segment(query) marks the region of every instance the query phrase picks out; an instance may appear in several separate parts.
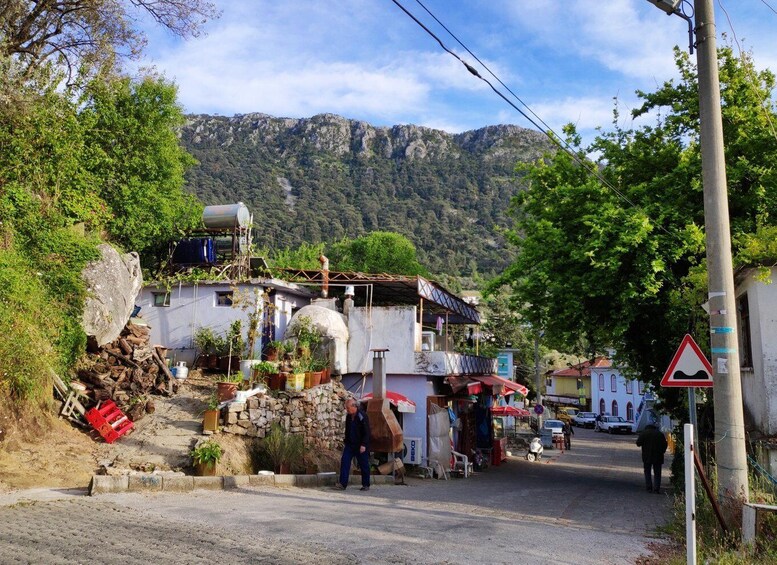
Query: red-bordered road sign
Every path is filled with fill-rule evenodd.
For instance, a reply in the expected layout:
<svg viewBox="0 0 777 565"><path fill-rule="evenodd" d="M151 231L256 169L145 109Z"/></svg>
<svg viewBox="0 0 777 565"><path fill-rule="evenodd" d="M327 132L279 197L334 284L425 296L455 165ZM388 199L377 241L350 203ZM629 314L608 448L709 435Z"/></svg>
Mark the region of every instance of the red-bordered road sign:
<svg viewBox="0 0 777 565"><path fill-rule="evenodd" d="M687 333L681 343L660 383L663 387L713 387L713 370L711 365L691 336Z"/></svg>

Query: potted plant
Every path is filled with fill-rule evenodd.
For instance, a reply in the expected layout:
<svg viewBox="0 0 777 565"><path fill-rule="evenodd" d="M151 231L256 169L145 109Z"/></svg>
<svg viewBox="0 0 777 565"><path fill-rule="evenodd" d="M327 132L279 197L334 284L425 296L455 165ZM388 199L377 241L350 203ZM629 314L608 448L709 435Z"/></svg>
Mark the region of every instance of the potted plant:
<svg viewBox="0 0 777 565"><path fill-rule="evenodd" d="M242 382L243 376L239 371L230 375L227 375L220 379L216 383L216 393L218 401L221 402L231 400L237 395L238 385Z"/></svg>
<svg viewBox="0 0 777 565"><path fill-rule="evenodd" d="M208 440L201 443L191 451L195 471L198 476L214 476L216 471L216 466L223 455L223 449L218 443L213 440Z"/></svg>
<svg viewBox="0 0 777 565"><path fill-rule="evenodd" d="M265 360L270 361L276 361L281 356L285 349L282 341L274 340L269 342L266 346L264 350L264 356Z"/></svg>
<svg viewBox="0 0 777 565"><path fill-rule="evenodd" d="M297 359L291 361L292 372L287 377L285 390L289 391L296 392L302 391L305 386L305 368L304 361Z"/></svg>
<svg viewBox="0 0 777 565"><path fill-rule="evenodd" d="M296 321L289 334L290 337L295 338L297 346L297 355L300 357L308 357L312 355L322 340L322 335L313 325L312 319L307 316L301 316Z"/></svg>
<svg viewBox="0 0 777 565"><path fill-rule="evenodd" d="M241 320L236 320L231 323L229 328L224 337L219 353L220 357L219 362L219 369L225 371L237 371L240 367L240 356L245 347L245 342L242 335L242 324Z"/></svg>
<svg viewBox="0 0 777 565"><path fill-rule="evenodd" d="M219 403L218 398L216 393L212 393L208 401L207 408L204 412L203 425L203 430L213 432L218 431L219 417L219 412L218 407Z"/></svg>
<svg viewBox="0 0 777 565"><path fill-rule="evenodd" d="M298 466L302 460L304 452L304 443L302 435L298 434L294 434L284 431L280 424L276 423L271 426L270 431L262 442L262 448L273 466L273 470L277 473L284 474L288 474L293 466Z"/></svg>
<svg viewBox="0 0 777 565"><path fill-rule="evenodd" d="M270 381L273 375L278 375L278 364L270 361L262 361L260 362L255 362L252 367L252 378L256 383L265 384L270 388Z"/></svg>
<svg viewBox="0 0 777 565"><path fill-rule="evenodd" d="M201 327L196 332L194 338L194 344L198 351L198 361L200 366L205 368L216 369L218 362L218 357L217 353L223 346L223 339L216 335L212 329L208 327Z"/></svg>

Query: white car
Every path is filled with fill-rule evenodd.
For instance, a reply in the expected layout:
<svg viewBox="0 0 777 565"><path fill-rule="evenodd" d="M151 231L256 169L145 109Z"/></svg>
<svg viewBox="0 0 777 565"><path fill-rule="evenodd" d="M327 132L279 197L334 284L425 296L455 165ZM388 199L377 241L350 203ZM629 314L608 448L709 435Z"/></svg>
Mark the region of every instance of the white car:
<svg viewBox="0 0 777 565"><path fill-rule="evenodd" d="M587 428L594 428L596 423L596 414L592 412L580 412L574 416L572 420L573 425L580 427Z"/></svg>
<svg viewBox="0 0 777 565"><path fill-rule="evenodd" d="M632 433L632 424L621 417L617 416L603 416L599 424L598 431L612 433L625 433L629 434Z"/></svg>
<svg viewBox="0 0 777 565"><path fill-rule="evenodd" d="M559 420L548 419L543 424L543 430L551 430L553 436L559 435L563 436L564 421Z"/></svg>

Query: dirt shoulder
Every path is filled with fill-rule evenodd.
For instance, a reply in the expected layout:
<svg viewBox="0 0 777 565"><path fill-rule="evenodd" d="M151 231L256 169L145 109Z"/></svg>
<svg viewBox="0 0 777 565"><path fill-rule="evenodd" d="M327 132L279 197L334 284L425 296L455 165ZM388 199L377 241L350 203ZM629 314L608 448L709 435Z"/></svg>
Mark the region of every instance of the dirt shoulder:
<svg viewBox="0 0 777 565"><path fill-rule="evenodd" d="M103 465L119 472L123 470L185 470L190 464L189 452L202 433L202 415L208 398L215 387L214 378L192 370L188 379L180 385L178 394L170 398L152 395L156 409L137 422L133 431L109 445L93 432L82 430L65 420L52 419L46 430L30 440L21 440L21 434L15 434L0 444L0 490L23 489L41 487L66 488L85 487ZM224 462L225 472L244 472L248 464L249 450L242 438L228 437L221 433L217 440L228 445L231 457Z"/></svg>

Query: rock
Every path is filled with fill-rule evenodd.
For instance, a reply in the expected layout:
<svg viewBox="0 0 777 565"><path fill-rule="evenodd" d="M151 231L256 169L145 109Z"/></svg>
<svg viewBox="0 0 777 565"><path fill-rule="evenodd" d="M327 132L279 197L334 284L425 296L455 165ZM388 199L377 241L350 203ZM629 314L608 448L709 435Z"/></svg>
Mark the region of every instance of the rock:
<svg viewBox="0 0 777 565"><path fill-rule="evenodd" d="M231 412L227 414L226 419L226 423L229 424L235 424L238 420L238 415L239 414Z"/></svg>
<svg viewBox="0 0 777 565"><path fill-rule="evenodd" d="M101 259L88 264L81 274L86 283L86 297L82 319L82 325L85 332L99 347L117 339L130 317L135 305L136 298L142 286L142 275L138 253L119 254L111 245L103 244L97 247L101 254Z"/></svg>

